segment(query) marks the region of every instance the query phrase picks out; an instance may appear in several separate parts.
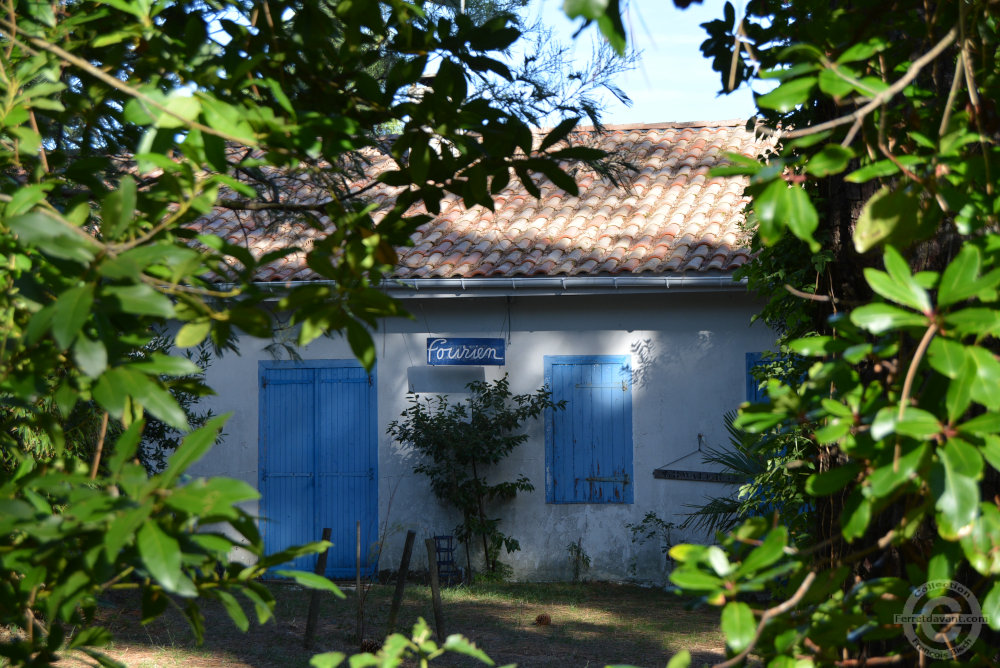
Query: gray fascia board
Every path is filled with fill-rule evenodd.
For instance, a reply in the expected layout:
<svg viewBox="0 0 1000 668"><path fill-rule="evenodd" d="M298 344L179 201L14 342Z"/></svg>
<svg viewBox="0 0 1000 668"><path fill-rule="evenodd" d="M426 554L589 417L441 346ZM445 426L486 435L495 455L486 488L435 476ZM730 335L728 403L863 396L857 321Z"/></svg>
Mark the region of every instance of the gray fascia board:
<svg viewBox="0 0 1000 668"><path fill-rule="evenodd" d="M451 278L392 279L385 281L381 287L390 296L401 299L428 298L534 296L661 293L672 292L747 292L746 279L735 281L730 273L709 275L573 277ZM323 281L260 282L256 286L278 292L303 285L323 285Z"/></svg>

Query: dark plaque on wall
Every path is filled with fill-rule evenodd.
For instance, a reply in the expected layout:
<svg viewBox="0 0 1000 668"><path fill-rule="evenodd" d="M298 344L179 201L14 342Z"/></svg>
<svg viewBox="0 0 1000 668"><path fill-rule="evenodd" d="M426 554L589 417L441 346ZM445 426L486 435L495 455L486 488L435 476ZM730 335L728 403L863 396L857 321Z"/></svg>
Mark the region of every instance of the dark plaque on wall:
<svg viewBox="0 0 1000 668"><path fill-rule="evenodd" d="M654 478L661 479L692 481L707 482L731 484L741 482L741 477L734 474L698 471L668 469L660 468L653 471Z"/></svg>
<svg viewBox="0 0 1000 668"><path fill-rule="evenodd" d="M505 342L503 338L458 338L436 337L427 339L427 364L432 366L445 365L505 365Z"/></svg>

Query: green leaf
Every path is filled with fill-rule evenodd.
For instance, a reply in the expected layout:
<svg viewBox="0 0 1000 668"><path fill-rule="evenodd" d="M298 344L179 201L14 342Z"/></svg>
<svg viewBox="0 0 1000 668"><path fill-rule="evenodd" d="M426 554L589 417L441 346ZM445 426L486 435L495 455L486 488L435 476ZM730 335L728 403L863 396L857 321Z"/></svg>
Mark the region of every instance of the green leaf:
<svg viewBox="0 0 1000 668"><path fill-rule="evenodd" d="M186 432L189 428L186 414L173 396L162 385L158 379L149 376L139 371L126 367L121 367L113 371L118 372L115 376L122 385L125 392L156 417L176 429ZM102 378L107 378L107 373Z"/></svg>
<svg viewBox="0 0 1000 668"><path fill-rule="evenodd" d="M898 461L891 461L877 468L868 475L867 482L875 498L884 498L915 475L929 449L928 444L922 443L899 457Z"/></svg>
<svg viewBox="0 0 1000 668"><path fill-rule="evenodd" d="M954 424L967 410L972 400L972 390L976 380L976 370L974 361L971 356L965 358L960 374L948 384L945 401L949 424Z"/></svg>
<svg viewBox="0 0 1000 668"><path fill-rule="evenodd" d="M982 614L986 619L991 629L995 630L1000 630L1000 580L994 582L990 590L983 599L981 607Z"/></svg>
<svg viewBox="0 0 1000 668"><path fill-rule="evenodd" d="M43 252L54 257L87 264L95 258L98 248L97 241L82 230L40 211L32 211L25 214L8 219L6 223L10 230L19 236L20 242L38 247Z"/></svg>
<svg viewBox="0 0 1000 668"><path fill-rule="evenodd" d="M135 211L137 196L137 185L130 175L126 175L121 178L119 190L113 191L104 197L102 204L103 232L106 239L116 240L131 225Z"/></svg>
<svg viewBox="0 0 1000 668"><path fill-rule="evenodd" d="M563 120L554 128L548 133L539 146L539 152L543 152L566 137L579 121L579 117L571 117Z"/></svg>
<svg viewBox="0 0 1000 668"><path fill-rule="evenodd" d="M938 449L938 453L941 458L946 459L949 467L959 474L979 481L982 477L984 466L980 451L972 445L958 438L951 438L944 447Z"/></svg>
<svg viewBox="0 0 1000 668"><path fill-rule="evenodd" d="M297 583L307 588L329 592L342 599L346 597L341 590L331 581L326 577L311 572L296 570L279 570L275 571L276 575L293 579Z"/></svg>
<svg viewBox="0 0 1000 668"><path fill-rule="evenodd" d="M210 332L212 324L210 320L191 322L187 323L180 328L175 337L175 345L180 348L186 348L195 346L201 343Z"/></svg>
<svg viewBox="0 0 1000 668"><path fill-rule="evenodd" d="M141 362L136 362L130 365L131 369L142 371L143 373L178 377L182 376L197 375L201 373L201 369L189 359L174 355L168 355L158 352L154 352Z"/></svg>
<svg viewBox="0 0 1000 668"><path fill-rule="evenodd" d="M820 251L820 244L813 239L813 234L818 226L818 214L809 196L801 186L793 186L786 189L782 196L778 215L783 216L789 228L796 237L808 243L812 252Z"/></svg>
<svg viewBox="0 0 1000 668"><path fill-rule="evenodd" d="M258 583L249 583L240 590L245 597L253 603L259 624L264 624L273 616L272 609L274 605L274 601L267 589ZM255 585L263 588L267 598L254 588Z"/></svg>
<svg viewBox="0 0 1000 668"><path fill-rule="evenodd" d="M815 76L797 78L784 83L777 88L757 98L757 105L763 109L773 109L783 113L790 111L809 100L812 94L812 90L818 81Z"/></svg>
<svg viewBox="0 0 1000 668"><path fill-rule="evenodd" d="M970 244L965 244L955 258L951 261L945 270L940 281L937 301L940 306L947 306L963 300L976 294L976 280L979 273L981 262L981 254L978 248Z"/></svg>
<svg viewBox="0 0 1000 668"><path fill-rule="evenodd" d="M849 542L862 537L866 531L871 519L871 501L863 496L861 490L857 489L850 494L845 502L841 515L841 530L845 539Z"/></svg>
<svg viewBox="0 0 1000 668"><path fill-rule="evenodd" d="M955 379L966 370L967 360L966 347L955 341L938 336L932 340L928 349L928 360L930 365L934 370L951 379Z"/></svg>
<svg viewBox="0 0 1000 668"><path fill-rule="evenodd" d="M206 454L213 444L229 415L225 414L211 419L202 427L188 434L178 448L169 458L167 469L162 473L166 485L170 484L193 464Z"/></svg>
<svg viewBox="0 0 1000 668"><path fill-rule="evenodd" d="M918 218L919 199L902 188L891 190L887 186L882 188L869 199L864 206L856 224L854 235L855 250L863 254L877 245L888 241L897 234L897 228L913 225L913 221Z"/></svg>
<svg viewBox="0 0 1000 668"><path fill-rule="evenodd" d="M892 245L885 248L884 261L892 287L890 289L891 295L883 295L892 300L911 307L923 313L931 312L930 296L916 281L912 275L906 262L898 251ZM869 281L873 288L878 291L877 287ZM866 269L865 274L866 278L870 275Z"/></svg>
<svg viewBox="0 0 1000 668"><path fill-rule="evenodd" d="M851 44L837 60L838 63L843 63L867 60L877 53L886 49L890 44L884 37L874 37L862 42L858 42Z"/></svg>
<svg viewBox="0 0 1000 668"><path fill-rule="evenodd" d="M721 616L721 627L726 636L727 645L735 653L741 652L748 647L756 632L756 625L752 611L747 604L737 601L730 601L723 609Z"/></svg>
<svg viewBox="0 0 1000 668"><path fill-rule="evenodd" d="M147 521L140 528L137 535L137 544L142 562L151 575L166 591L187 597L194 596L198 593L193 584L181 571L182 556L178 541L163 531L156 522Z"/></svg>
<svg viewBox="0 0 1000 668"><path fill-rule="evenodd" d="M851 312L850 319L855 325L875 334L881 334L891 330L919 327L924 328L928 326L929 322L926 316L883 303L874 303L864 305L855 309Z"/></svg>
<svg viewBox="0 0 1000 668"><path fill-rule="evenodd" d="M697 570L691 567L678 568L671 572L669 577L672 582L681 589L693 592L715 592L721 589L723 585L723 580L715 576L705 572Z"/></svg>
<svg viewBox="0 0 1000 668"><path fill-rule="evenodd" d="M53 306L52 334L59 346L64 349L68 349L76 338L91 312L94 298L94 286L90 283L72 288L62 293Z"/></svg>
<svg viewBox="0 0 1000 668"><path fill-rule="evenodd" d="M743 561L738 570L739 575L744 577L751 576L761 570L770 566L779 560L783 555L788 542L788 531L786 527L780 526L770 530L761 544L755 547Z"/></svg>
<svg viewBox="0 0 1000 668"><path fill-rule="evenodd" d="M37 204L45 199L47 193L51 188L51 184L32 184L19 187L10 197L10 201L6 204L5 213L7 217L14 217L22 214L28 211Z"/></svg>
<svg viewBox="0 0 1000 668"><path fill-rule="evenodd" d="M945 315L945 325L958 336L968 336L966 335L1000 337L1000 310L995 310L991 308L967 308Z"/></svg>
<svg viewBox="0 0 1000 668"><path fill-rule="evenodd" d="M124 431L115 443L112 454L106 461L110 472L115 476L119 474L124 464L133 458L140 442L144 425L141 421L136 421Z"/></svg>
<svg viewBox="0 0 1000 668"><path fill-rule="evenodd" d="M689 561L697 561L704 555L707 548L701 545L682 543L671 547L668 553L671 558L676 561L682 563Z"/></svg>
<svg viewBox="0 0 1000 668"><path fill-rule="evenodd" d="M995 470L1000 471L1000 437L996 434L989 434L984 436L984 443L981 452L984 458Z"/></svg>
<svg viewBox="0 0 1000 668"><path fill-rule="evenodd" d="M962 472L969 466L963 455L951 448L952 440L945 447L938 450L939 460L932 465L930 481L932 494L936 499L938 534L946 540L957 540L966 530L979 514L979 487L975 478Z"/></svg>
<svg viewBox="0 0 1000 668"><path fill-rule="evenodd" d="M962 550L958 544L936 537L927 566L927 581L942 580L950 580L954 578L957 569L962 560Z"/></svg>
<svg viewBox="0 0 1000 668"><path fill-rule="evenodd" d="M843 339L837 338L830 336L810 336L805 338L795 339L787 344L790 351L796 354L809 357L814 356L820 357L830 355L844 350L851 344Z"/></svg>
<svg viewBox="0 0 1000 668"><path fill-rule="evenodd" d="M450 634L441 647L445 650L474 658L489 665L494 665L494 663L486 653L481 650L472 642L460 634Z"/></svg>
<svg viewBox="0 0 1000 668"><path fill-rule="evenodd" d="M972 398L989 409L995 411L1000 409L1000 364L991 351L978 346L968 346L966 351L970 361L975 370L974 381L971 388Z"/></svg>
<svg viewBox="0 0 1000 668"><path fill-rule="evenodd" d="M374 367L376 359L376 352L374 342L369 331L365 327L353 320L348 320L346 324L347 338L353 353L358 360L367 371L371 372Z"/></svg>
<svg viewBox="0 0 1000 668"><path fill-rule="evenodd" d="M845 180L852 183L864 183L875 178L879 178L893 176L900 172L900 167L893 161L886 159L872 163L856 170L845 177ZM903 155L898 158L897 162L907 168L914 169L927 162L923 157L912 155Z"/></svg>
<svg viewBox="0 0 1000 668"><path fill-rule="evenodd" d="M118 287L113 286L104 288L103 293L117 302L120 309L124 312L136 315L147 315L165 318L170 318L174 316L174 306L170 299L144 283L130 286Z"/></svg>
<svg viewBox="0 0 1000 668"><path fill-rule="evenodd" d="M850 149L839 144L826 144L822 150L811 158L806 166L806 172L821 178L832 174L839 173L846 169L854 155Z"/></svg>
<svg viewBox="0 0 1000 668"><path fill-rule="evenodd" d="M122 370L118 368L112 368L107 370L102 374L93 390L94 399L114 418L122 419L128 399L128 394L124 385Z"/></svg>
<svg viewBox="0 0 1000 668"><path fill-rule="evenodd" d="M788 187L787 183L782 179L778 178L771 183L753 199L753 205L759 225L758 232L766 245L772 245L779 241L785 228L785 220L781 218L780 211L782 207L781 202Z"/></svg>
<svg viewBox="0 0 1000 668"><path fill-rule="evenodd" d="M609 0L564 0L563 5L563 10L570 19L581 17L587 19L594 20L600 17L607 9L609 4Z"/></svg>
<svg viewBox="0 0 1000 668"><path fill-rule="evenodd" d="M840 99L849 95L853 92L854 88L853 84L842 75L841 70L846 75L846 68L825 68L818 74L818 84L821 91L826 94L836 99Z"/></svg>
<svg viewBox="0 0 1000 668"><path fill-rule="evenodd" d="M720 577L724 577L728 575L733 571L733 567L730 563L724 551L718 546L713 545L708 547L706 554L707 560L709 564Z"/></svg>
<svg viewBox="0 0 1000 668"><path fill-rule="evenodd" d="M821 473L812 474L806 481L806 491L812 496L827 496L840 490L856 478L860 467L856 462L849 462L843 465L833 468Z"/></svg>
<svg viewBox="0 0 1000 668"><path fill-rule="evenodd" d="M682 649L671 657L666 667L667 668L689 668L691 661L691 656L689 650L685 649Z"/></svg>
<svg viewBox="0 0 1000 668"><path fill-rule="evenodd" d="M978 572L985 576L995 576L1000 575L1000 552L997 548L997 536L1000 536L1000 511L992 500L979 505L980 518L971 525L971 530L961 536L960 540L963 552L970 565Z"/></svg>
<svg viewBox="0 0 1000 668"><path fill-rule="evenodd" d="M199 479L179 488L172 490L165 500L166 504L171 507L199 517L237 517L238 511L236 504L246 501L258 499L260 495L255 488L243 481L229 478L212 478L210 479Z"/></svg>
<svg viewBox="0 0 1000 668"><path fill-rule="evenodd" d="M226 591L218 588L215 593L219 599L229 616L240 631L245 632L249 629L249 620L239 603L233 595Z"/></svg>
<svg viewBox="0 0 1000 668"><path fill-rule="evenodd" d="M942 432L942 426L936 415L925 410L913 407L905 407L902 419L897 421L895 425L895 433L913 437L917 439L929 439Z"/></svg>
<svg viewBox="0 0 1000 668"><path fill-rule="evenodd" d="M150 109L155 118L153 127L170 129L186 127L197 118L201 111L201 104L198 98L194 97L187 90L175 90L168 96L164 105L166 110Z"/></svg>
<svg viewBox="0 0 1000 668"><path fill-rule="evenodd" d="M79 335L73 347L73 355L75 363L85 375L93 379L98 378L107 367L107 351L102 341L89 339L86 335Z"/></svg>
<svg viewBox="0 0 1000 668"><path fill-rule="evenodd" d="M310 658L309 665L315 668L335 668L341 664L347 656L341 652L327 652L314 655Z"/></svg>

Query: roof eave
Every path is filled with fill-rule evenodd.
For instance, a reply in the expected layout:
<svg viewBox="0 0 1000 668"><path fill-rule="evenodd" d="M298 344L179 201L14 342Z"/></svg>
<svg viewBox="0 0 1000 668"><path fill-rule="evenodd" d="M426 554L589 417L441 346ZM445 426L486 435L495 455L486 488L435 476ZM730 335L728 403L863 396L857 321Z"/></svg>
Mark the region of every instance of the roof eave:
<svg viewBox="0 0 1000 668"><path fill-rule="evenodd" d="M428 298L583 295L697 292L747 292L747 279L736 280L731 273L691 275L687 274L644 276L607 276L503 277L387 279L381 287L390 296L401 299ZM303 285L323 285L321 281L260 282L257 286L277 292Z"/></svg>

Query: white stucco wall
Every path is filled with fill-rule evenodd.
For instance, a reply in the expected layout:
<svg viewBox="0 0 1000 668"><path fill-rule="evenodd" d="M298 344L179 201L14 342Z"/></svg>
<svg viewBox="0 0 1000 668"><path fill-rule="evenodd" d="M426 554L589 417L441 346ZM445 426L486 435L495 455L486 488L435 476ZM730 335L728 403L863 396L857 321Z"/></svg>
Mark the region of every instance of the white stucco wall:
<svg viewBox="0 0 1000 668"><path fill-rule="evenodd" d="M688 504L724 490L720 484L653 479L653 470L697 449L699 433L710 446L728 443L721 415L739 405L745 394L745 352L772 349L774 335L762 325L748 325L759 304L745 294L729 292L591 296L410 299L406 304L415 319L391 319L376 333L379 440L379 526L390 527L379 568L397 568L406 529L416 529L418 541L435 533L451 533L459 518L432 497L426 478L413 473L414 457L385 435L385 426L406 409L408 368L425 366L427 336L509 337L505 367L484 367L487 381L508 373L513 393L531 392L542 386L544 355L631 355L632 372L634 504L546 504L545 499L545 452L543 420L529 426L530 439L507 460L496 475L525 474L536 488L499 509L503 531L519 539L522 551L502 557L520 579L568 579L572 573L566 545L579 539L592 562L587 578L625 580L634 561L636 579L657 582L664 580L664 559L657 545L634 545L625 524L640 522L648 510L679 525ZM194 472L203 475L227 475L258 484L258 360L274 359L263 349L272 341L242 337L239 355L229 354L212 362L207 381L219 394L209 402L216 413L231 412L224 443L211 451ZM345 340L322 338L299 352L303 359L346 359L352 357ZM695 453L670 466L690 470L708 470ZM423 549L414 549L413 569L427 565ZM675 542L702 537L676 533Z"/></svg>

